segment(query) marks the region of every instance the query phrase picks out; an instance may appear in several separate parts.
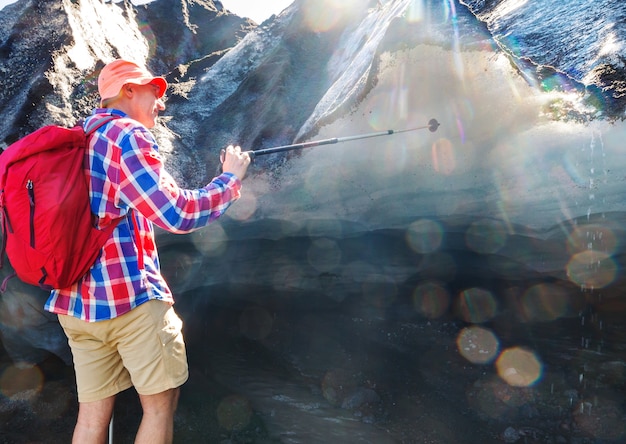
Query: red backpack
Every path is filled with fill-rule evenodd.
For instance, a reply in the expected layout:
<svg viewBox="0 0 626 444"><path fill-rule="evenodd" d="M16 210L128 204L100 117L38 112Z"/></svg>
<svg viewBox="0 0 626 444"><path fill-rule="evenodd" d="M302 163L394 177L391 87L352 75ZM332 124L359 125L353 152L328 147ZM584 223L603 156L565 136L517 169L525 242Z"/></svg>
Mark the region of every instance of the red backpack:
<svg viewBox="0 0 626 444"><path fill-rule="evenodd" d="M15 272L22 281L48 289L67 288L80 279L95 262L103 246L118 223L114 223L101 231L95 227L95 217L91 212L86 177L84 173L85 153L90 135L98 128L115 118L111 116L95 122L86 134L81 125L69 128L52 125L41 128L9 146L0 156L0 207L2 214L3 247ZM2 265L2 254L0 258L0 268Z"/></svg>

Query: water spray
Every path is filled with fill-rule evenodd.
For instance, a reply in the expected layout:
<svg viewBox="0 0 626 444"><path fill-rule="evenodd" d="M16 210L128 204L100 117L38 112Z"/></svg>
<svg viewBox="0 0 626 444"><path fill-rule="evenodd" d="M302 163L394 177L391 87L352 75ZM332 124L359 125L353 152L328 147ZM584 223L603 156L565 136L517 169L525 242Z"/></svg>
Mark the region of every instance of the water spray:
<svg viewBox="0 0 626 444"><path fill-rule="evenodd" d="M400 130L389 130L350 136L340 137L281 146L263 149L246 151L252 160L258 156L315 147L346 142L363 139L384 136L409 132L425 129L427 129L431 132L435 132L441 124L435 119L431 119L428 124L423 126ZM225 150L221 149L220 160L223 164L225 157Z"/></svg>

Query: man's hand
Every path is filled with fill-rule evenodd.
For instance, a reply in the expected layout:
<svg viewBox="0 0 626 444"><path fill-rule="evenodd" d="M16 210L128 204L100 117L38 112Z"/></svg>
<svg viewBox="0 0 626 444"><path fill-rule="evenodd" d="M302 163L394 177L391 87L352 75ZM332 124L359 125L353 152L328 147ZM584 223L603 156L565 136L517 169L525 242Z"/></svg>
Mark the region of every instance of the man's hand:
<svg viewBox="0 0 626 444"><path fill-rule="evenodd" d="M246 153L241 151L241 147L230 145L223 151L223 156L221 156L222 164L222 171L231 173L241 180L244 178L248 167L251 161L250 156Z"/></svg>

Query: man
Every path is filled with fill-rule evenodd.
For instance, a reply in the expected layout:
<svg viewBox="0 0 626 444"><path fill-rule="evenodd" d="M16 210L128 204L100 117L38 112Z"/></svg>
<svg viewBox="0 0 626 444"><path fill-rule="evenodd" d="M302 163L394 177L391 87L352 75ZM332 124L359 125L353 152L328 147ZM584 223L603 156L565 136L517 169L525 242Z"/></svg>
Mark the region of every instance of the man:
<svg viewBox="0 0 626 444"><path fill-rule="evenodd" d="M135 443L172 443L173 435L173 419L181 386L188 378L187 360L181 329L183 324L172 308L173 296L161 274L152 224L174 233L185 233L201 228L221 215L240 195L241 183L251 159L237 147L228 146L224 157L223 172L204 188L193 190L180 189L164 168L155 140L149 129L155 126L158 113L165 109L162 99L168 85L164 78L154 76L144 68L130 61L117 60L105 65L97 81L102 106L83 122L86 129L105 118L115 117L97 130L91 138L88 151L89 167L87 171L92 212L97 216L97 225L102 228L122 217L96 262L85 276L69 288L54 290L46 304L46 309L57 314L67 336L73 355L79 401L79 414L73 437L73 443L104 443L106 439L116 394L133 386L139 394L143 415Z"/></svg>

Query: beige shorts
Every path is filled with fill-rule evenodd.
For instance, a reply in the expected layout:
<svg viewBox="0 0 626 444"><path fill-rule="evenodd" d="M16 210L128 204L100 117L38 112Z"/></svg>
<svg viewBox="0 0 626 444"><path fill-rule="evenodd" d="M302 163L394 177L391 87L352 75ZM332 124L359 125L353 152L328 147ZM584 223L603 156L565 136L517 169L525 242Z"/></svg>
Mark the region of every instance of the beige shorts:
<svg viewBox="0 0 626 444"><path fill-rule="evenodd" d="M140 395L152 395L180 386L188 379L188 369L186 353L182 332L182 322L169 303L153 300L141 305L121 316L110 320L89 323L71 316L59 315L59 321L67 336L73 355L79 402L93 402L109 397L133 386Z"/></svg>

